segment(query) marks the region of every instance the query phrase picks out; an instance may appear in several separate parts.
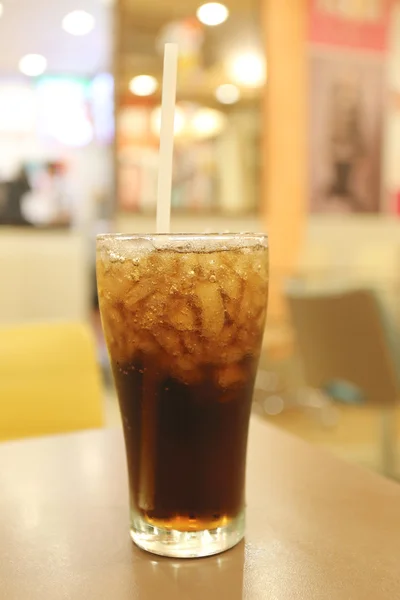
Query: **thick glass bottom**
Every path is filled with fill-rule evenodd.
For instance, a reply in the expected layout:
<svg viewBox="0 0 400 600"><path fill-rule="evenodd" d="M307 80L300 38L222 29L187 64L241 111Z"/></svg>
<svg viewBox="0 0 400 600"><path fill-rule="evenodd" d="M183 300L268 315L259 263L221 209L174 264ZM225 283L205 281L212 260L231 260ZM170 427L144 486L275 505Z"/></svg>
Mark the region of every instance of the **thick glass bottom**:
<svg viewBox="0 0 400 600"><path fill-rule="evenodd" d="M132 519L130 532L133 541L141 548L149 552L159 555L180 558L196 558L208 556L225 551L239 543L243 537L245 525L244 511L240 515L224 526L213 529L207 529L199 531L181 531L157 527L146 522L142 517L135 515Z"/></svg>

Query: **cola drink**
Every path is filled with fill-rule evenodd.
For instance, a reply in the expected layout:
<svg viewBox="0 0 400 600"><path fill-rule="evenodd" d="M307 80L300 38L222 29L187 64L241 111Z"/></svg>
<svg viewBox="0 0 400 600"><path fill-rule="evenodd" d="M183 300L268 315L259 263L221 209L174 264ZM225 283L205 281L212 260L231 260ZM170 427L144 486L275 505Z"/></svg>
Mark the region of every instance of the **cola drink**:
<svg viewBox="0 0 400 600"><path fill-rule="evenodd" d="M254 383L264 329L268 283L268 249L265 235L239 234L235 235L98 236L97 275L101 316L120 405L126 445L131 505L131 531L134 541L150 551L177 556L197 556L220 551L239 541L243 534L245 468L248 427ZM204 532L217 539L206 548Z"/></svg>

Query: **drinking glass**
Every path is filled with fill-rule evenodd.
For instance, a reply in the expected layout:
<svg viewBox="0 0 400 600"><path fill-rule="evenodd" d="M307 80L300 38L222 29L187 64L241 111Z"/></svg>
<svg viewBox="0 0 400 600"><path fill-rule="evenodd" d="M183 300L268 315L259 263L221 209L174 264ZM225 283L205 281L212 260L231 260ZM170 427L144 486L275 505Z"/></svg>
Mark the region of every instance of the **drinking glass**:
<svg viewBox="0 0 400 600"><path fill-rule="evenodd" d="M221 552L238 543L244 535L245 473L248 428L254 384L264 330L268 287L268 247L266 234L198 234L100 235L97 239L97 275L100 311L119 401L125 438L130 492L131 537L139 547L157 554L178 557L199 557Z"/></svg>

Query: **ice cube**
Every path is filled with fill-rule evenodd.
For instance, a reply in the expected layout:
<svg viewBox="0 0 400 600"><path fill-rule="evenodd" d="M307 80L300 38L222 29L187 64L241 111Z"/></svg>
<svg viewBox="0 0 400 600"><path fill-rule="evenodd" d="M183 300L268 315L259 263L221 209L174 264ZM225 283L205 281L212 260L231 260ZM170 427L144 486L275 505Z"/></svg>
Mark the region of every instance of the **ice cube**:
<svg viewBox="0 0 400 600"><path fill-rule="evenodd" d="M169 278L174 277L179 282L179 278L178 274L180 270L179 263L180 263L179 256L176 252L163 251L161 252L157 252L150 254L146 262L145 268L142 268L142 272L149 276L156 276L161 281L165 281L165 275L168 274Z"/></svg>
<svg viewBox="0 0 400 600"><path fill-rule="evenodd" d="M106 272L98 268L97 277L99 287L105 295L117 302L124 299L126 294L132 286L132 281L129 275L129 269L125 268L123 264L117 263L110 266L110 269Z"/></svg>
<svg viewBox="0 0 400 600"><path fill-rule="evenodd" d="M161 292L157 291L135 305L137 320L141 327L147 329L152 329L158 324L163 322L167 303L167 296Z"/></svg>
<svg viewBox="0 0 400 600"><path fill-rule="evenodd" d="M237 340L235 342L227 346L221 350L219 358L221 363L226 364L230 364L235 363L241 360L245 353L242 348L242 346Z"/></svg>
<svg viewBox="0 0 400 600"><path fill-rule="evenodd" d="M189 254L181 254L179 262L182 271L182 275L185 279L187 277L192 278L196 275L198 275L201 269L200 268L199 256L195 254L187 253Z"/></svg>
<svg viewBox="0 0 400 600"><path fill-rule="evenodd" d="M207 338L213 338L218 336L221 332L223 328L225 319L224 307L217 283L214 283L207 281L196 283L195 293L201 311L202 329L201 331L203 336Z"/></svg>
<svg viewBox="0 0 400 600"><path fill-rule="evenodd" d="M188 304L188 303L181 299L176 299L178 300L171 301L168 310L167 317L170 323L173 327L179 331L191 331L195 329L196 323L195 315L192 309Z"/></svg>
<svg viewBox="0 0 400 600"><path fill-rule="evenodd" d="M237 321L239 325L245 324L249 321L254 322L264 310L266 301L266 295L258 288L254 289L250 286L246 284L240 303L237 317Z"/></svg>
<svg viewBox="0 0 400 600"><path fill-rule="evenodd" d="M102 320L104 328L108 333L115 337L124 329L123 325L124 315L124 307L123 303L113 304L115 303L102 300L101 302L102 312Z"/></svg>
<svg viewBox="0 0 400 600"><path fill-rule="evenodd" d="M154 355L158 353L160 349L159 345L154 337L149 332L141 331L137 336L135 343L136 349L146 355Z"/></svg>
<svg viewBox="0 0 400 600"><path fill-rule="evenodd" d="M233 258L231 265L234 270L239 277L243 280L247 280L248 276L252 273L254 266L254 261L255 259L253 254L246 251L248 249L243 249L242 251L235 254L236 255L231 255Z"/></svg>
<svg viewBox="0 0 400 600"><path fill-rule="evenodd" d="M173 367L174 375L183 382L187 384L193 385L200 382L202 378L202 374L200 366L198 362L193 355L186 354L182 354L174 359Z"/></svg>
<svg viewBox="0 0 400 600"><path fill-rule="evenodd" d="M130 311L135 308L135 304L146 298L151 294L155 292L160 282L155 279L148 277L142 278L136 283L131 281L130 283L129 290L128 288L125 295L121 298L125 298L125 302Z"/></svg>
<svg viewBox="0 0 400 600"><path fill-rule="evenodd" d="M241 295L242 285L242 279L233 270L226 268L221 268L218 274L218 278L222 292L232 300L239 299Z"/></svg>
<svg viewBox="0 0 400 600"><path fill-rule="evenodd" d="M234 324L228 325L226 324L223 329L219 337L219 342L223 345L225 345L230 344L235 337L237 333L237 329L235 325Z"/></svg>
<svg viewBox="0 0 400 600"><path fill-rule="evenodd" d="M233 364L226 367L220 368L217 372L217 381L219 386L226 389L227 388L244 383L246 379L246 373L245 369L237 364Z"/></svg>
<svg viewBox="0 0 400 600"><path fill-rule="evenodd" d="M204 254L198 254L198 261L200 266L201 274L203 278L208 280L212 277L216 277L221 264L217 253L208 253Z"/></svg>
<svg viewBox="0 0 400 600"><path fill-rule="evenodd" d="M198 355L202 353L202 341L198 335L193 331L186 331L181 333L181 338L183 343L186 350L189 354L194 354Z"/></svg>
<svg viewBox="0 0 400 600"><path fill-rule="evenodd" d="M178 356L182 351L182 346L179 334L171 328L161 326L154 329L154 334L156 338L159 345L164 349L167 354L174 356Z"/></svg>
<svg viewBox="0 0 400 600"><path fill-rule="evenodd" d="M239 301L235 301L227 297L224 298L224 303L225 311L227 316L230 321L235 322L235 318L236 314L239 310L240 306Z"/></svg>
<svg viewBox="0 0 400 600"><path fill-rule="evenodd" d="M238 332L238 344L242 351L243 356L256 353L259 347L263 332L258 330L252 323L247 327L241 328Z"/></svg>

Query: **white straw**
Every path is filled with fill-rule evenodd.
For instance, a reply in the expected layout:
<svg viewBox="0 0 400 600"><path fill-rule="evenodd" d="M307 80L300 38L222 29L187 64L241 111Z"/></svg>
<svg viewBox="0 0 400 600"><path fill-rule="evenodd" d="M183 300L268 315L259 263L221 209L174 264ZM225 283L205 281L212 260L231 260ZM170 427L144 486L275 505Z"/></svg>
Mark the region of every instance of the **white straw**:
<svg viewBox="0 0 400 600"><path fill-rule="evenodd" d="M165 46L164 57L161 117L160 137L159 160L158 190L157 195L157 233L169 233L170 229L171 195L172 185L173 148L174 142L174 125L176 94L178 56L178 45L173 43L168 43Z"/></svg>

